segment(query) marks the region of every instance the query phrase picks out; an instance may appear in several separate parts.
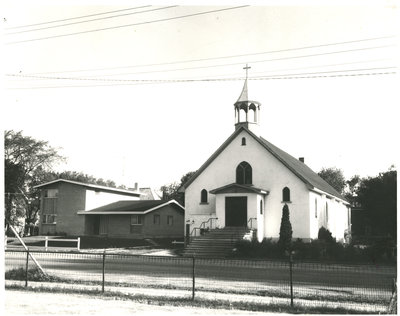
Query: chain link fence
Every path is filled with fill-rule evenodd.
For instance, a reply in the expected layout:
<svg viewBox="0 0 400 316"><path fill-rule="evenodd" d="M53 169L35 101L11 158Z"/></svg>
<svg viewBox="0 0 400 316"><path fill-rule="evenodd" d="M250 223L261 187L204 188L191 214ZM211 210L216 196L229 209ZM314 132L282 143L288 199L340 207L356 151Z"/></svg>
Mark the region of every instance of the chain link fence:
<svg viewBox="0 0 400 316"><path fill-rule="evenodd" d="M19 284L63 288L85 289L106 292L115 292L139 295L182 298L222 300L249 304L305 307L316 308L340 309L350 312L378 313L387 312L391 300L396 278L396 266L335 264L289 261L246 260L140 255L74 252L31 251L28 255L26 251L5 250L6 284ZM35 258L45 273L46 277L31 272L37 270L37 266L31 256Z"/></svg>

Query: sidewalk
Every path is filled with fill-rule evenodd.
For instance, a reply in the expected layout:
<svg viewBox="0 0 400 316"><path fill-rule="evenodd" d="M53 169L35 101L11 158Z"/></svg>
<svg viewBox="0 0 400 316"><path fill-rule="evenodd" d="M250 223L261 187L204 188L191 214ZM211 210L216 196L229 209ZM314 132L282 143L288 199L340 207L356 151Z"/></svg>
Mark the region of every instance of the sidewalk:
<svg viewBox="0 0 400 316"><path fill-rule="evenodd" d="M46 293L15 290L5 290L5 315L13 316L18 315L115 315L169 315L173 316L178 315L231 315L252 315L256 316L263 315L269 315L264 312L256 312L232 310L199 308L190 307L162 306L139 303L127 300L116 300L111 297L91 297L90 295L74 294Z"/></svg>

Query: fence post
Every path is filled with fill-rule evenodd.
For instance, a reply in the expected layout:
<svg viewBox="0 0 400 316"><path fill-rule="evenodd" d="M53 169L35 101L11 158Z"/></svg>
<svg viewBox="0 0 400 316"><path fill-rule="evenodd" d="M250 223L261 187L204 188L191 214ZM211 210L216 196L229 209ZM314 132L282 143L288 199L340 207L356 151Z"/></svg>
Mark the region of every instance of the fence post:
<svg viewBox="0 0 400 316"><path fill-rule="evenodd" d="M290 278L290 290L291 304L292 309L294 305L293 302L293 279L292 270L293 260L292 253L290 253L289 258L289 262Z"/></svg>
<svg viewBox="0 0 400 316"><path fill-rule="evenodd" d="M45 251L48 251L48 236L45 236Z"/></svg>
<svg viewBox="0 0 400 316"><path fill-rule="evenodd" d="M102 291L104 294L105 286L105 260L106 254L104 250L102 259Z"/></svg>
<svg viewBox="0 0 400 316"><path fill-rule="evenodd" d="M25 283L25 287L29 286L28 285L28 275L29 259L29 250L27 250L26 263L26 268Z"/></svg>
<svg viewBox="0 0 400 316"><path fill-rule="evenodd" d="M196 299L195 298L195 258L193 255L192 260L192 300Z"/></svg>
<svg viewBox="0 0 400 316"><path fill-rule="evenodd" d="M79 252L80 248L80 237L78 237L77 240L77 249Z"/></svg>

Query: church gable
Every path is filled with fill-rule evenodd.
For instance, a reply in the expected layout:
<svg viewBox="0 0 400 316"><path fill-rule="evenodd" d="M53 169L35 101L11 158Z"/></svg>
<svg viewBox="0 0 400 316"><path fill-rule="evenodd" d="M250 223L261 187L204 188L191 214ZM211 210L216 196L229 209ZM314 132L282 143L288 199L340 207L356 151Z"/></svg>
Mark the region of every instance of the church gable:
<svg viewBox="0 0 400 316"><path fill-rule="evenodd" d="M200 191L204 189L208 191L213 190L227 185L234 184L259 187L264 190L268 190L277 183L296 183L296 186L301 186L306 189L304 182L300 179L278 159L266 149L260 139L252 133L246 127L241 127L232 134L227 140L200 168L185 185L185 191ZM280 191L285 187L283 185Z"/></svg>

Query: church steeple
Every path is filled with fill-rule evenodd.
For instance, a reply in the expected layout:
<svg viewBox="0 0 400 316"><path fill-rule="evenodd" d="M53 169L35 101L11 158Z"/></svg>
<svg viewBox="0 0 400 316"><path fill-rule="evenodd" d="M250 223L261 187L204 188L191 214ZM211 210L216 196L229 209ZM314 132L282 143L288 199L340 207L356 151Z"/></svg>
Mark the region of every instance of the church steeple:
<svg viewBox="0 0 400 316"><path fill-rule="evenodd" d="M253 132L258 136L260 112L261 103L250 99L248 91L248 71L251 67L250 68L246 63L246 67L242 68L246 70L246 77L242 91L238 99L234 105L235 115L235 130L242 126L244 126Z"/></svg>

